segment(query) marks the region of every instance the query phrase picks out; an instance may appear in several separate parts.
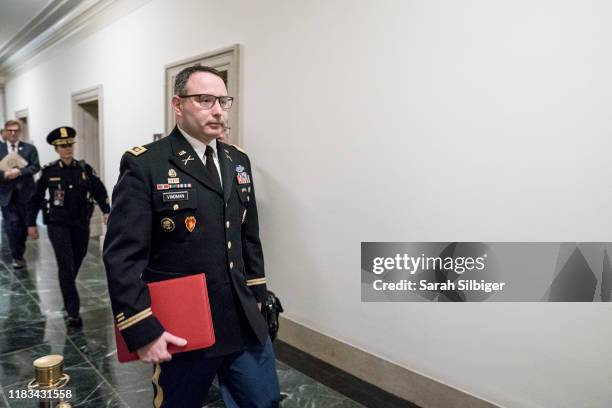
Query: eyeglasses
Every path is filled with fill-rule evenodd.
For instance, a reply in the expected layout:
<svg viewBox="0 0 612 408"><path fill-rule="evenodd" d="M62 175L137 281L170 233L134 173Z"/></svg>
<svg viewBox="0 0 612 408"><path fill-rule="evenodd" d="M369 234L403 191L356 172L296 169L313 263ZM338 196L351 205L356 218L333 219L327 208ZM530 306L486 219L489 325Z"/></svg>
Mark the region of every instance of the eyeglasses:
<svg viewBox="0 0 612 408"><path fill-rule="evenodd" d="M233 103L234 98L230 96L223 96L217 97L212 95L204 94L194 94L192 95L178 95L178 97L183 98L193 98L197 105L203 109L211 109L214 105L218 99L220 107L224 110L229 110Z"/></svg>
<svg viewBox="0 0 612 408"><path fill-rule="evenodd" d="M5 129L5 132L10 133L18 133L22 130L20 129Z"/></svg>

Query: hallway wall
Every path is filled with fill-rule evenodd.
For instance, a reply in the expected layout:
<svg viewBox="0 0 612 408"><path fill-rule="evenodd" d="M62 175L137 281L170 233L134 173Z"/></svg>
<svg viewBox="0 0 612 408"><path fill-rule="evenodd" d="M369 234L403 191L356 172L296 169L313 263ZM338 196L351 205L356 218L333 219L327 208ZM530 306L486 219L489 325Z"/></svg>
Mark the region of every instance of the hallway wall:
<svg viewBox="0 0 612 408"><path fill-rule="evenodd" d="M491 401L511 407L604 407L612 403L612 332L610 304L448 303L360 303L360 241L610 241L612 194L609 189L612 116L609 112L612 78L612 4L604 1L519 1L381 0L376 2L332 1L158 1L153 1L78 43L58 48L37 66L9 80L6 86L7 113L28 107L31 136L39 148L42 163L57 157L43 139L49 130L71 122L70 93L102 83L104 91L105 181L110 188L116 181L121 153L132 146L147 143L163 129L164 65L237 43L241 44L241 113L242 145L253 160L269 286L282 297L286 317L327 335Z"/></svg>
<svg viewBox="0 0 612 408"><path fill-rule="evenodd" d="M0 85L0 128L2 128L3 127L6 120L5 117L5 110L4 93L4 89L3 85Z"/></svg>

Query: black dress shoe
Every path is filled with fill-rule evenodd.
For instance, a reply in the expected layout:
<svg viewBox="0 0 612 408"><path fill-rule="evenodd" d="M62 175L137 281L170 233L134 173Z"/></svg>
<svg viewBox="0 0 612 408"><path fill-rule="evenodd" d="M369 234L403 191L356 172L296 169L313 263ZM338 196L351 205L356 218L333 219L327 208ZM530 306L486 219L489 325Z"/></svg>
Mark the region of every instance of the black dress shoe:
<svg viewBox="0 0 612 408"><path fill-rule="evenodd" d="M81 327L84 325L80 316L69 316L67 319L68 326L73 327Z"/></svg>
<svg viewBox="0 0 612 408"><path fill-rule="evenodd" d="M24 259L13 259L12 264L13 268L16 269L22 269L25 267L26 263Z"/></svg>

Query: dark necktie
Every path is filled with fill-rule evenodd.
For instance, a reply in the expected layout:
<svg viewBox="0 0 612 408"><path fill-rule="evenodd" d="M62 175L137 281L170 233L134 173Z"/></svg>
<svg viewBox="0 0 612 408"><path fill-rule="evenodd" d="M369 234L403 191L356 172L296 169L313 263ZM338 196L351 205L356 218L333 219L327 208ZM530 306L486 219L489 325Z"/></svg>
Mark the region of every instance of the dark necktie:
<svg viewBox="0 0 612 408"><path fill-rule="evenodd" d="M222 186L221 186L219 174L214 162L213 155L213 149L209 146L207 146L205 152L206 162L205 166L213 182L218 189L222 192Z"/></svg>
<svg viewBox="0 0 612 408"><path fill-rule="evenodd" d="M12 143L11 146L11 151L14 152L15 152L15 147L16 147L14 143Z"/></svg>

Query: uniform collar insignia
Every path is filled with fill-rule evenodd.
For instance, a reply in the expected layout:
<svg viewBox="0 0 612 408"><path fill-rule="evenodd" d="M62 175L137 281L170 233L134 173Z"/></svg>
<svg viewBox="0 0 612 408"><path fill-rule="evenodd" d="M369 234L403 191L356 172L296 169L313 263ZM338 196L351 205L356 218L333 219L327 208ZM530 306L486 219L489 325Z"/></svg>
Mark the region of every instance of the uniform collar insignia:
<svg viewBox="0 0 612 408"><path fill-rule="evenodd" d="M190 154L187 158L183 159L182 160L185 166L187 166L188 162L194 160L194 159Z"/></svg>

